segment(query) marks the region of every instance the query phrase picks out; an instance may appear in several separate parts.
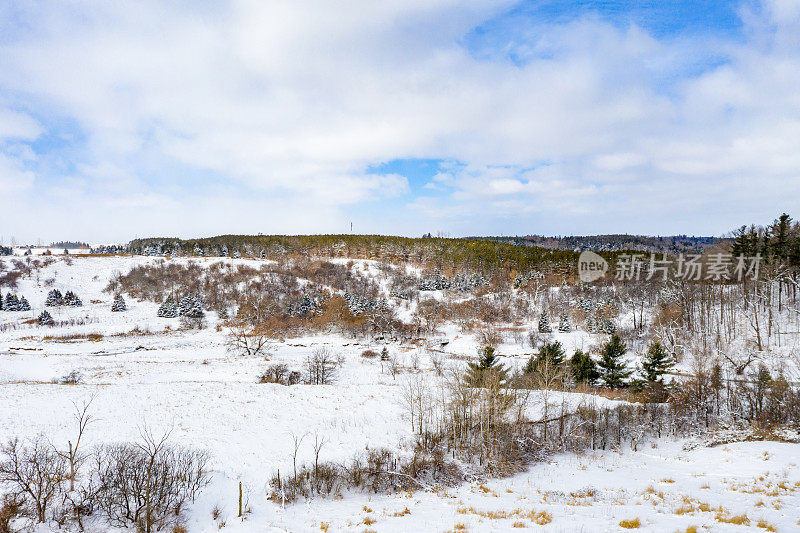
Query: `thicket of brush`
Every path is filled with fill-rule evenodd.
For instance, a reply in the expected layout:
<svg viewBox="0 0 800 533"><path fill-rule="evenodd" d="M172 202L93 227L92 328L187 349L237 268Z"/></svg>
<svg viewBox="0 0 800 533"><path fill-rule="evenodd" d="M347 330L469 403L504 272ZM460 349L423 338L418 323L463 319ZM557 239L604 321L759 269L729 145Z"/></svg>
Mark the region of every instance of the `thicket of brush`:
<svg viewBox="0 0 800 533"><path fill-rule="evenodd" d="M89 523L98 528L107 525L150 533L180 524L186 507L209 481L208 455L202 452L176 447L167 442L168 434L158 437L143 429L139 441L98 447L86 451L81 443L91 419L86 403L76 414L76 438L60 448L40 437L25 441L12 439L0 448L0 485L4 490L0 513L0 532L7 533L28 530L38 524L53 524L59 527L76 527L82 531Z"/></svg>

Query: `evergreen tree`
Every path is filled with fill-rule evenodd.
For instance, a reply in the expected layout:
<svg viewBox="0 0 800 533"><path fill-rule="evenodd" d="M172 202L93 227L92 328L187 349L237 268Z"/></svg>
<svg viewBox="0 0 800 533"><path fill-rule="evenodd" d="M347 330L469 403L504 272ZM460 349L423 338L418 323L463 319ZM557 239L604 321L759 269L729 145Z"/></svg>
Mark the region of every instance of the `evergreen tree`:
<svg viewBox="0 0 800 533"><path fill-rule="evenodd" d="M29 303L25 297L24 296L20 298L18 305L18 311L30 311L31 307Z"/></svg>
<svg viewBox="0 0 800 533"><path fill-rule="evenodd" d="M578 383L592 384L598 379L599 375L595 361L592 358L589 353L586 353L579 349L574 354L570 360L570 369L575 380Z"/></svg>
<svg viewBox="0 0 800 533"><path fill-rule="evenodd" d="M203 306L202 301L198 296L194 295L190 294L181 298L178 308L179 308L179 314L182 316L187 316L191 312L195 312L199 308L202 312Z"/></svg>
<svg viewBox="0 0 800 533"><path fill-rule="evenodd" d="M390 358L388 350L386 346L385 345L382 349L380 357L381 361L388 361Z"/></svg>
<svg viewBox="0 0 800 533"><path fill-rule="evenodd" d="M479 349L479 358L477 362L469 363L467 373L465 377L466 383L472 387L483 387L488 384L491 378L496 377L500 383L504 383L507 377L507 371L501 363L493 347L487 346Z"/></svg>
<svg viewBox="0 0 800 533"><path fill-rule="evenodd" d="M183 297L179 310L180 315L185 317L198 319L204 317L204 310L201 298L194 296Z"/></svg>
<svg viewBox="0 0 800 533"><path fill-rule="evenodd" d="M552 331L548 314L546 312L541 314L538 324L538 331L541 333L551 333Z"/></svg>
<svg viewBox="0 0 800 533"><path fill-rule="evenodd" d="M7 311L18 311L19 302L16 295L7 292L5 300L4 309Z"/></svg>
<svg viewBox="0 0 800 533"><path fill-rule="evenodd" d="M37 320L40 326L50 326L54 325L54 321L52 317L48 311L44 310L39 316Z"/></svg>
<svg viewBox="0 0 800 533"><path fill-rule="evenodd" d="M127 309L126 303L124 299L120 293L115 298L111 308L111 312L119 312L126 311Z"/></svg>
<svg viewBox="0 0 800 533"><path fill-rule="evenodd" d="M770 251L780 260L785 260L789 254L789 236L792 220L788 214L783 213L779 218L775 220L769 229L770 241Z"/></svg>
<svg viewBox="0 0 800 533"><path fill-rule="evenodd" d="M566 333L571 332L571 326L568 317L565 313L560 315L559 328L558 326L559 332Z"/></svg>
<svg viewBox="0 0 800 533"><path fill-rule="evenodd" d="M2 292L0 292L0 311L4 310L4 304Z"/></svg>
<svg viewBox="0 0 800 533"><path fill-rule="evenodd" d="M662 346L659 342L653 342L648 348L642 363L642 375L645 380L649 382L655 382L660 381L663 375L667 374L674 365L674 360Z"/></svg>
<svg viewBox="0 0 800 533"><path fill-rule="evenodd" d="M633 373L627 369L625 362L623 358L627 350L627 348L618 335L613 334L611 338L603 347L601 353L601 358L598 365L600 377L607 386L613 388L623 387L626 383L626 379Z"/></svg>
<svg viewBox="0 0 800 533"><path fill-rule="evenodd" d="M174 318L179 315L179 311L177 306L172 298L172 296L168 296L159 308L157 312L157 316L165 318Z"/></svg>
<svg viewBox="0 0 800 533"><path fill-rule="evenodd" d="M548 362L551 366L556 367L562 365L565 360L565 355L562 344L557 341L547 343L542 347L537 355L530 358L524 370L525 373L534 373L544 362Z"/></svg>
<svg viewBox="0 0 800 533"><path fill-rule="evenodd" d="M63 300L64 305L75 307L79 307L82 306L82 302L77 296L76 294L71 291L67 291L64 295Z"/></svg>
<svg viewBox="0 0 800 533"><path fill-rule="evenodd" d="M48 294L45 303L45 307L55 307L63 305L64 302L62 294L58 289L52 289Z"/></svg>

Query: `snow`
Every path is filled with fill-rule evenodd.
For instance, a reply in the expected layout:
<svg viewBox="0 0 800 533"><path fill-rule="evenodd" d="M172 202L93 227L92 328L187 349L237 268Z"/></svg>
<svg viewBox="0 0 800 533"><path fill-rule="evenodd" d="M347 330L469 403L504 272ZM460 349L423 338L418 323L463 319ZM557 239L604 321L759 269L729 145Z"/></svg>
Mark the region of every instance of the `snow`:
<svg viewBox="0 0 800 533"><path fill-rule="evenodd" d="M399 388L406 374L393 378L379 360L361 358L361 351L381 348L333 335L289 339L271 346L268 357L242 357L228 351L216 314L208 312L205 330L179 330L179 320L156 317L157 304L126 297L128 311L111 313L113 295L102 291L114 274L157 259L119 256L60 259L20 283L16 293L27 297L34 309L25 313L0 312L0 324L10 326L0 334L0 440L43 434L57 446L73 438L73 406L92 399L93 421L86 436L88 445L136 440L145 427L157 433L171 431L171 443L206 450L212 455L213 481L189 510L187 528L193 532L219 531L219 522L212 519L211 510L219 505L227 532L316 531L326 522L331 531L446 531L463 524L469 531L507 531L516 523L530 529L546 528L553 531L619 531L619 521L639 518L642 531L684 531L691 525L710 531L763 531L755 525L761 518L782 532L799 529L800 483L798 444L771 442L742 442L713 446L685 446L685 441L658 440L633 450L558 455L511 478L473 481L452 488L394 495L354 494L282 506L267 499L267 482L278 469L286 473L292 465L292 437L305 435L298 462L311 461L313 435L328 439L320 458L343 462L362 450L380 447L398 448L413 438ZM282 363L299 370L305 357L323 345L345 358L335 385L297 385L257 384L257 377L269 363ZM74 291L83 301L84 307L49 309L56 321L81 320L86 323L46 329L25 322L41 313L48 290ZM441 349L449 364L464 365L463 356L476 354L476 340L449 323L442 332L450 342ZM390 344L389 351L404 361L421 358L418 372L433 379L429 351ZM532 353L529 346L508 342L498 348L508 366L522 366ZM595 336L579 331L552 334L569 352L596 342ZM615 402L598 396L569 393L562 395L569 406L589 401L607 406ZM244 520L236 517L238 483L242 481L249 511ZM750 526L722 523L715 517L747 513ZM59 385L60 378L75 370L83 376L79 385ZM376 277L381 272L369 261L359 261L352 267ZM542 511L552 518L544 527L533 523ZM221 258L193 259L207 265ZM105 525L94 524L94 531L109 531ZM224 262L260 262L225 258ZM702 502L710 511L697 510Z"/></svg>

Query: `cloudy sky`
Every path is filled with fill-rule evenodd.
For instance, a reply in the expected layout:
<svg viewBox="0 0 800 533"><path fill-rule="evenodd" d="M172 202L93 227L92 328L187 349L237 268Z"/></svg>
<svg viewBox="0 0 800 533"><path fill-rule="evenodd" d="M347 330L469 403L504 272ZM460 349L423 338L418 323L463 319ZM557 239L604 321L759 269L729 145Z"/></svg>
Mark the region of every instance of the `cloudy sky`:
<svg viewBox="0 0 800 533"><path fill-rule="evenodd" d="M152 235L193 236L233 233L336 233L349 232L411 235L441 231L452 235L642 233L722 234L745 222L767 223L783 210L800 214L800 0L553 1L443 0L320 1L208 0L165 1L17 0L0 3L0 232L6 242L65 239L111 242Z"/></svg>

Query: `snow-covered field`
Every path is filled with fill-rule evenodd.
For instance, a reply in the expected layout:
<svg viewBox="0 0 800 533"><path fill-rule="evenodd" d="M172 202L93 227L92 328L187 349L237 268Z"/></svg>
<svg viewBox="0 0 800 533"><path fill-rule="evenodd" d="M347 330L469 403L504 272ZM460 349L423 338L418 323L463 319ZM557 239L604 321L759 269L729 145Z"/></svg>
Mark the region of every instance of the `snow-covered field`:
<svg viewBox="0 0 800 533"><path fill-rule="evenodd" d="M208 451L212 456L213 480L188 511L187 531L394 531L510 531L518 528L557 531L618 531L621 521L638 521L641 531L730 531L800 531L800 447L795 444L754 442L684 449L684 441L659 440L633 450L562 454L511 478L467 481L458 487L387 496L356 493L282 506L267 499L268 481L277 470L288 471L292 464L292 437L305 435L298 462L311 461L313 435L328 440L320 453L323 460L344 461L357 452L378 447L396 448L413 438L400 390L408 373L433 374L429 354L415 346L387 345L388 350L404 364L406 371L394 377L379 359L363 359L360 354L372 346L334 335L289 339L271 346L268 357L243 357L227 350L225 331L212 311L203 330L181 330L176 319L156 318L157 303L128 300L128 311L111 313L112 294L102 292L112 275L153 259L137 257L88 257L57 261L29 279L21 279L15 293L26 296L33 309L28 312L0 312L0 388L0 440L44 434L57 447L73 437L73 406L93 398L87 444L135 441L144 428L156 433L171 431L170 442ZM314 349L325 345L345 358L335 385L284 385L256 383L268 360L297 367ZM84 307L51 309L55 321L81 320L83 324L46 329L29 322L43 310L46 295L51 288L76 292ZM449 353L475 354L474 337L458 335L456 327L446 327ZM500 350L514 366L523 364L531 350L509 343ZM592 341L586 333L556 334L568 351ZM248 512L243 520L236 517L239 481L243 484ZM82 376L78 385L59 384L62 377L76 370ZM218 519L212 519L213 508L222 509ZM95 531L109 530L105 525L94 524Z"/></svg>

